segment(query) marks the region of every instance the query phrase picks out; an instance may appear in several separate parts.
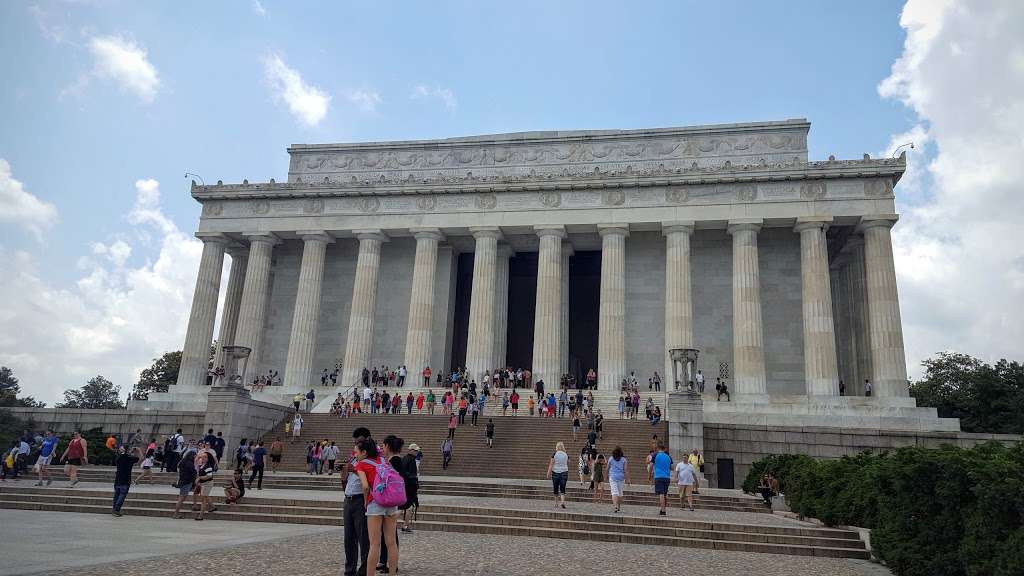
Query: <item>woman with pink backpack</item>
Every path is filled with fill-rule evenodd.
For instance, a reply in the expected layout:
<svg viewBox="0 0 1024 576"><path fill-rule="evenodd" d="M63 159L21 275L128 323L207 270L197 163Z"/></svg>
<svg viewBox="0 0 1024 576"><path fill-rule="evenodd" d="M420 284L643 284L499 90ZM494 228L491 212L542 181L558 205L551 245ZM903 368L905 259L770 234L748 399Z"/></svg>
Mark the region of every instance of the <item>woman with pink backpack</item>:
<svg viewBox="0 0 1024 576"><path fill-rule="evenodd" d="M366 563L366 567L375 567L380 559L382 533L388 552L387 568L389 574L397 574L399 555L399 549L397 543L397 522L399 514L399 506L405 503L405 487L403 477L379 455L376 443L371 439L363 439L357 446L357 462L355 470L361 482L366 506L367 529L370 543Z"/></svg>

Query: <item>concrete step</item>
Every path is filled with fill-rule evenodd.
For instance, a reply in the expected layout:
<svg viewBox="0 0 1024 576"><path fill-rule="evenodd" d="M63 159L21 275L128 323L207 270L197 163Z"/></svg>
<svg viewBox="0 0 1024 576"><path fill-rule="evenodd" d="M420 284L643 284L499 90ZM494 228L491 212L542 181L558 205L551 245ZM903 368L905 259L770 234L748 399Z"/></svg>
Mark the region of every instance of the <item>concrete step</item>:
<svg viewBox="0 0 1024 576"><path fill-rule="evenodd" d="M651 544L779 554L857 558L867 558L868 554L854 532L832 529L717 523L664 518L592 514L451 506L426 505L419 508L415 527L419 530L433 530L466 533L478 533ZM232 508L220 503L218 511L209 515L210 519L333 525L341 525L340 503L286 499L251 498ZM101 491L13 487L3 486L0 490L0 508L109 514L111 494ZM131 493L122 511L127 515L169 516L173 514L174 494Z"/></svg>

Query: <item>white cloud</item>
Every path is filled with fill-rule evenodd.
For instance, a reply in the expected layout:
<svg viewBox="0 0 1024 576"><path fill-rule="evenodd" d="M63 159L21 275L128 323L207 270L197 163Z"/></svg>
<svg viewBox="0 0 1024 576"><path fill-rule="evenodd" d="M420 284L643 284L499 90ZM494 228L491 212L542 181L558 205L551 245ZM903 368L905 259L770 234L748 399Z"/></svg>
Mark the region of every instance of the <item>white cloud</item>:
<svg viewBox="0 0 1024 576"><path fill-rule="evenodd" d="M306 83L297 71L287 66L279 55L275 53L266 57L264 61L265 78L271 89L275 101L283 100L293 115L309 127L316 126L326 115L331 97L315 86Z"/></svg>
<svg viewBox="0 0 1024 576"><path fill-rule="evenodd" d="M356 90L349 92L347 98L353 103L362 110L368 112L374 112L379 104L383 101L378 92L370 90Z"/></svg>
<svg viewBox="0 0 1024 576"><path fill-rule="evenodd" d="M109 36L95 36L89 39L89 49L94 59L94 68L92 73L95 77L113 80L123 88L135 94L145 103L153 102L161 83L156 69L148 60L146 50L133 40L119 36L107 35Z"/></svg>
<svg viewBox="0 0 1024 576"><path fill-rule="evenodd" d="M43 201L31 193L25 190L22 183L14 178L10 164L4 159L0 157L0 222L7 224L17 224L27 229L38 239L42 239L42 232L58 221L58 211L54 205Z"/></svg>
<svg viewBox="0 0 1024 576"><path fill-rule="evenodd" d="M65 17L61 14L51 12L37 5L33 5L28 8L34 19L41 34L46 38L54 42L59 44L64 42L68 35L68 24Z"/></svg>
<svg viewBox="0 0 1024 576"><path fill-rule="evenodd" d="M263 17L270 17L267 11L263 5L260 0L252 0L251 5L253 12L257 15Z"/></svg>
<svg viewBox="0 0 1024 576"><path fill-rule="evenodd" d="M410 98L415 99L437 99L441 101L448 110L452 111L456 109L458 104L455 94L453 90L435 85L431 87L425 84L417 84L413 89Z"/></svg>
<svg viewBox="0 0 1024 576"><path fill-rule="evenodd" d="M1024 3L1014 0L962 4L910 0L901 14L901 25L908 31L903 53L893 65L891 74L879 86L880 96L899 100L916 114L918 123L909 133L892 137L894 142L905 138L918 141L920 154L911 155L909 177L897 187L897 199L903 219L894 230L894 246L900 285L909 370L919 375L921 360L941 350L955 350L975 355L990 361L1003 357L1021 360L1024 323L1024 244L1019 240L1024 212L1024 140L1021 136L1024 111Z"/></svg>
<svg viewBox="0 0 1024 576"><path fill-rule="evenodd" d="M21 380L24 392L50 403L60 398L63 389L82 386L88 378L102 373L126 392L134 385L140 370L163 352L182 348L202 246L201 242L178 229L160 210L158 182L140 179L135 185L136 203L126 218L130 225L123 237L108 244L92 243L89 256L81 257L82 277L65 287L48 278L30 253L0 248L0 268L5 269L5 280L0 287L0 364L13 368ZM156 242L153 256L137 266L127 265L133 250L130 239L151 236Z"/></svg>

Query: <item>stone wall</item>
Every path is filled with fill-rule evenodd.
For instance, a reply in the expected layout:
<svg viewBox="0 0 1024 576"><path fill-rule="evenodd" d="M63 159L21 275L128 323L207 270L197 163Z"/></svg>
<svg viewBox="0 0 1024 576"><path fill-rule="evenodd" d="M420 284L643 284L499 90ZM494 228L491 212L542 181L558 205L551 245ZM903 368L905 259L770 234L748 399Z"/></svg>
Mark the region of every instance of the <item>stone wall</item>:
<svg viewBox="0 0 1024 576"><path fill-rule="evenodd" d="M31 408L6 408L19 419L34 421L36 429L51 428L61 435L100 427L105 433L124 434L133 433L140 428L145 435L156 437L173 433L180 427L186 437L202 436L205 413L199 412L165 411L155 410L101 410L79 409Z"/></svg>
<svg viewBox="0 0 1024 576"><path fill-rule="evenodd" d="M710 424L705 422L703 426L706 469L706 476L713 487L718 486L717 461L721 458L733 459L735 486L739 487L749 471L751 464L770 454L805 454L817 458L837 458L867 450L878 451L908 446L937 447L946 444L967 447L993 440L1008 443L1020 441L1022 436L957 432L925 432L799 427L786 427Z"/></svg>

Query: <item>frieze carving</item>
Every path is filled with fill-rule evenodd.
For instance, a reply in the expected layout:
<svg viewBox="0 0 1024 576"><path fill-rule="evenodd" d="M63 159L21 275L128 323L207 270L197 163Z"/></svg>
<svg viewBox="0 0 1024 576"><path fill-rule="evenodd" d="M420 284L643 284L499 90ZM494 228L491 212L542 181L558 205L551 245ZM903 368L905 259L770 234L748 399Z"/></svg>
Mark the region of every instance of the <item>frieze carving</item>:
<svg viewBox="0 0 1024 576"><path fill-rule="evenodd" d="M260 215L265 215L269 213L270 209L270 205L268 201L264 200L259 200L252 203L250 207L253 214Z"/></svg>
<svg viewBox="0 0 1024 576"><path fill-rule="evenodd" d="M489 210L494 209L497 205L497 198L493 193L478 194L475 199L475 204L478 209Z"/></svg>
<svg viewBox="0 0 1024 576"><path fill-rule="evenodd" d="M826 193L825 183L822 181L807 181L800 184L800 198L808 200L816 200L824 197Z"/></svg>
<svg viewBox="0 0 1024 576"><path fill-rule="evenodd" d="M324 210L324 201L321 199L307 199L303 204L303 212L309 214L321 214Z"/></svg>
<svg viewBox="0 0 1024 576"><path fill-rule="evenodd" d="M890 180L886 179L874 179L865 182L865 195L869 197L884 197L892 195L892 185Z"/></svg>
<svg viewBox="0 0 1024 576"><path fill-rule="evenodd" d="M614 190L604 190L601 194L601 204L607 206L619 206L625 204L625 192L621 190L616 189Z"/></svg>
<svg viewBox="0 0 1024 576"><path fill-rule="evenodd" d="M373 213L378 211L381 203L379 198L375 197L364 197L359 200L358 204L361 211L368 213Z"/></svg>
<svg viewBox="0 0 1024 576"><path fill-rule="evenodd" d="M436 198L433 196L421 196L416 199L416 206L419 210L424 211L432 211L436 208L437 202Z"/></svg>
<svg viewBox="0 0 1024 576"><path fill-rule="evenodd" d="M668 203L675 204L681 204L687 202L689 199L689 188L678 186L670 187L665 190L665 199Z"/></svg>
<svg viewBox="0 0 1024 576"><path fill-rule="evenodd" d="M551 208L558 208L561 204L561 194L556 191L550 191L540 193L540 202L544 207Z"/></svg>
<svg viewBox="0 0 1024 576"><path fill-rule="evenodd" d="M757 199L757 186L752 183L743 183L735 186L736 190L735 192L737 200L743 202L751 202Z"/></svg>

